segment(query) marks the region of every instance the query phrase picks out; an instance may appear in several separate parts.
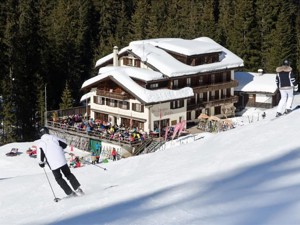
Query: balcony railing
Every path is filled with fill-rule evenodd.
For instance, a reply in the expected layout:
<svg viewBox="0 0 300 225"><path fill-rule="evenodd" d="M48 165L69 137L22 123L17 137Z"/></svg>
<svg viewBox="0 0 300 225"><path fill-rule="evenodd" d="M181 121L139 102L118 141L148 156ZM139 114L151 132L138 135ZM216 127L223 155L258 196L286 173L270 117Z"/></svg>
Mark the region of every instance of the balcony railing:
<svg viewBox="0 0 300 225"><path fill-rule="evenodd" d="M231 97L227 97L220 99L216 99L208 101L204 101L197 104L192 104L187 106L187 110L193 110L201 108L208 108L221 105L233 103L237 103L238 101L238 96L229 96Z"/></svg>
<svg viewBox="0 0 300 225"><path fill-rule="evenodd" d="M113 143L119 145L125 145L133 147L140 146L143 142L143 140L141 139L130 140L130 138L125 138L119 139L119 136L120 132L118 132L114 135L109 134L107 133L103 130L98 129L92 130L88 132L86 129L82 129L74 126L70 126L67 124L58 122L48 121L47 126L55 130L60 130L61 132L68 133L72 135L76 135L85 137L90 138L96 138L105 142L109 143ZM148 135L144 135L145 140L151 139L153 138Z"/></svg>
<svg viewBox="0 0 300 225"><path fill-rule="evenodd" d="M99 90L98 88L97 93L98 96L103 96L109 98L119 99L122 100L126 100L130 99L130 95L124 92L118 93L120 92L115 92L111 89L112 90L105 90L101 89Z"/></svg>
<svg viewBox="0 0 300 225"><path fill-rule="evenodd" d="M238 101L238 96L230 96L232 97L227 97L223 99L216 99L211 101L205 102L203 102L203 103L205 107L206 108L207 108L220 105L228 104L233 103L237 103Z"/></svg>
<svg viewBox="0 0 300 225"><path fill-rule="evenodd" d="M200 85L197 87L193 87L194 91L196 91L198 93L202 93L210 91L218 90L222 89L226 89L236 87L238 86L238 81L236 80L232 80L228 82L217 83L211 84Z"/></svg>

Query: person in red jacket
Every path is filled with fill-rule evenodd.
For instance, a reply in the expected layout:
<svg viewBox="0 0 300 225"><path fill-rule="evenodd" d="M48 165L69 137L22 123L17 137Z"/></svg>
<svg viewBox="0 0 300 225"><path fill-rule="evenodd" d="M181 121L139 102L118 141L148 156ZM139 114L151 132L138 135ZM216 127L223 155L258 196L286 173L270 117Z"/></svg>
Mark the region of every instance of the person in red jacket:
<svg viewBox="0 0 300 225"><path fill-rule="evenodd" d="M115 148L113 148L112 151L113 161L116 161L117 152Z"/></svg>
<svg viewBox="0 0 300 225"><path fill-rule="evenodd" d="M76 168L81 167L81 163L79 158L78 155L75 159L75 167L73 168Z"/></svg>

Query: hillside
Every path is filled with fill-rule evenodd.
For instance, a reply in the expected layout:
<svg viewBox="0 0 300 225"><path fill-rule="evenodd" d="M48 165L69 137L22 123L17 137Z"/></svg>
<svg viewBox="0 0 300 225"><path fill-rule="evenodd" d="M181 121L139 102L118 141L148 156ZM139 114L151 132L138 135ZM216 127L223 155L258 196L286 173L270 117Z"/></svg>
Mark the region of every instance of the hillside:
<svg viewBox="0 0 300 225"><path fill-rule="evenodd" d="M43 170L38 165L36 159L30 158L25 152L33 143L14 143L0 147L0 224L49 224L62 225L68 224L145 225L228 224L233 225L244 224L300 224L300 218L300 150L299 134L300 120L300 110L296 110L289 115L273 120L276 109L266 110L267 118L221 133L209 135L195 142L154 153L125 159L100 165L108 169L105 171L98 167L90 165L77 169L71 169L81 183L86 195L82 197L63 200L57 203L53 201L53 195ZM55 193L59 198L65 195L55 181L51 173L47 167L47 173ZM8 157L4 154L9 152L12 147L17 147L23 153L15 157ZM300 95L295 96L294 105L300 104Z"/></svg>

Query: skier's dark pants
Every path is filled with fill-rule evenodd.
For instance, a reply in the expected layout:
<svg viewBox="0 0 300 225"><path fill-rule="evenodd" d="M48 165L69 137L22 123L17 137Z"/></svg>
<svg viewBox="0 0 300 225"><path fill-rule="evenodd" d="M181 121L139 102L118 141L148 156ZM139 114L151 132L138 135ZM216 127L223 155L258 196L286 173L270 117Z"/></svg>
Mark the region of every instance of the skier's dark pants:
<svg viewBox="0 0 300 225"><path fill-rule="evenodd" d="M62 172L67 179L68 179L72 186L75 191L80 185L80 184L76 178L71 172L70 169L66 163L65 165L57 169L52 171L57 182L67 195L71 194L73 191L67 183L63 178L61 172Z"/></svg>

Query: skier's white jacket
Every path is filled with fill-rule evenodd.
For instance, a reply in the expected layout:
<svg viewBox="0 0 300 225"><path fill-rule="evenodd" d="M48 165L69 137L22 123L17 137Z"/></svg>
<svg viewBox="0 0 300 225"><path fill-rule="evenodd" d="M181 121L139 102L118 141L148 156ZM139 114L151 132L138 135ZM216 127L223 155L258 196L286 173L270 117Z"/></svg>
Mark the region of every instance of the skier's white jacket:
<svg viewBox="0 0 300 225"><path fill-rule="evenodd" d="M37 157L39 161L39 163L43 163L47 162L51 170L54 170L59 168L66 164L67 162L65 157L63 148L66 148L67 145L65 140L59 138L55 136L49 134L45 134L40 138L42 139L37 140L36 143L38 147L37 153Z"/></svg>

